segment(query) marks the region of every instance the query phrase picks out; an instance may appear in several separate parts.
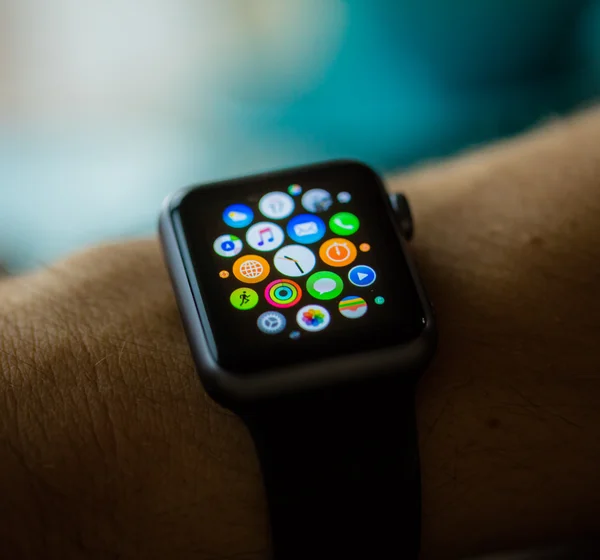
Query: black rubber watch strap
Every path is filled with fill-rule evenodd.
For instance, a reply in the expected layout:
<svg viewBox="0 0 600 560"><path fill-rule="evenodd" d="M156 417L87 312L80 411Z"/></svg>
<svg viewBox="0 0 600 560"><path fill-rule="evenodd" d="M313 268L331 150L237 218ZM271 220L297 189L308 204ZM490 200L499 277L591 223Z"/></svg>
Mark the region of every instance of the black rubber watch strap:
<svg viewBox="0 0 600 560"><path fill-rule="evenodd" d="M379 560L390 558L414 559L418 557L420 542L420 483L418 447L414 405L414 387L397 379L387 379L333 390L322 393L284 398L260 405L244 416L255 442L262 468L270 510L273 554L274 560L370 558Z"/></svg>

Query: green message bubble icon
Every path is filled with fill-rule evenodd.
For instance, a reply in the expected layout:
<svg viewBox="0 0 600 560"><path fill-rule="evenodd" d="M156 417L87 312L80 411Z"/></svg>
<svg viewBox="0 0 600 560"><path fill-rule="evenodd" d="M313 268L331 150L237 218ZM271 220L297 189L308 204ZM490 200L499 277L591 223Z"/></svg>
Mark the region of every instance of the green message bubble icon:
<svg viewBox="0 0 600 560"><path fill-rule="evenodd" d="M326 271L318 272L310 276L307 281L307 290L312 297L321 300L332 300L339 296L342 292L344 288L344 283L340 276L332 272Z"/></svg>

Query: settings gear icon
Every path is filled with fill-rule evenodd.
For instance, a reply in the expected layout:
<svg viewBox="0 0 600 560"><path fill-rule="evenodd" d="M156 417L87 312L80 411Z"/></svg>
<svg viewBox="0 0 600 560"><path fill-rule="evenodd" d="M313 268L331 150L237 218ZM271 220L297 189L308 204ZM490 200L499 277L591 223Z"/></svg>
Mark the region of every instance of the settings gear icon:
<svg viewBox="0 0 600 560"><path fill-rule="evenodd" d="M270 311L260 315L257 321L258 328L265 334L279 334L286 328L286 318L281 313Z"/></svg>

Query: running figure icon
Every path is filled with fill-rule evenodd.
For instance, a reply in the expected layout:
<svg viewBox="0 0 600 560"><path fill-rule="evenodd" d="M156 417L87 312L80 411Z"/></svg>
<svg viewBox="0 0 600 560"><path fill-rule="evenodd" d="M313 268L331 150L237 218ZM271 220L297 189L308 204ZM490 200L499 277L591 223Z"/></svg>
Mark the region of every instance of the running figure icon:
<svg viewBox="0 0 600 560"><path fill-rule="evenodd" d="M249 303L250 303L250 297L248 296L246 291L244 290L240 295L239 297L240 301L240 307L243 307Z"/></svg>
<svg viewBox="0 0 600 560"><path fill-rule="evenodd" d="M257 292L249 288L239 288L233 291L230 297L230 301L233 306L234 307L239 310L249 310L254 308L258 304L259 298Z"/></svg>

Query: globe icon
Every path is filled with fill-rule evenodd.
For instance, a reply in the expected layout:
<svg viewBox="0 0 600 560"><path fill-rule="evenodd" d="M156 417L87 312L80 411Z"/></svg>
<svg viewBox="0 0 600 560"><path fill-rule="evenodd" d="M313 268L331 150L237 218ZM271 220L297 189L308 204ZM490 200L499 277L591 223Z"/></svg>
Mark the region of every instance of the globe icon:
<svg viewBox="0 0 600 560"><path fill-rule="evenodd" d="M263 265L259 262L255 260L248 260L243 263L240 267L240 274L249 279L254 279L262 275L264 271Z"/></svg>
<svg viewBox="0 0 600 560"><path fill-rule="evenodd" d="M233 272L236 278L242 282L252 284L260 282L266 278L270 272L270 265L265 259L257 255L248 255L238 259L234 264L233 268Z"/></svg>

